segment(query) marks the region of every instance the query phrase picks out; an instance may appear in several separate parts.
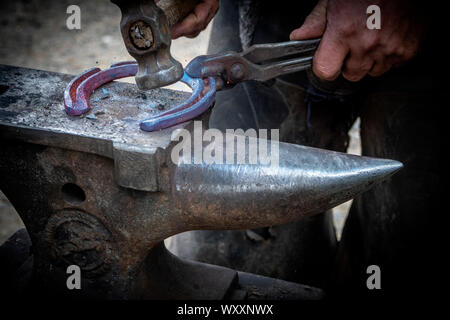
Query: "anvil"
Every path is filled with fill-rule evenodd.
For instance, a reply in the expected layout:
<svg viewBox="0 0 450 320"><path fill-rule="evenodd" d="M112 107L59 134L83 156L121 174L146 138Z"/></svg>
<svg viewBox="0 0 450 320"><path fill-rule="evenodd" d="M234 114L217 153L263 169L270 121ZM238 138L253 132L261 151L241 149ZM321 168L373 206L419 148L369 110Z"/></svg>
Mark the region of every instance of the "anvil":
<svg viewBox="0 0 450 320"><path fill-rule="evenodd" d="M74 118L64 112L63 93L72 76L23 68L0 66L0 187L21 216L33 245L33 286L62 294L101 298L202 299L247 298L252 296L252 288L258 288L269 298L316 298L322 295L320 290L282 281L239 272L225 268L181 259L166 251L163 240L171 236L189 230L246 229L288 223L329 209L353 198L389 177L403 166L397 161L363 157L285 143L279 143L279 163L275 168L269 164L197 164L182 157L176 162L172 162L171 151L177 142L171 141L172 134L177 128L193 132L194 122L190 121L160 131L148 132L137 129L141 120L158 113L186 98L187 94L158 88L143 94L130 84L111 82L91 96L92 110L85 116ZM82 270L82 290L69 291L66 286L66 267L77 264ZM207 113L200 118L207 129Z"/></svg>

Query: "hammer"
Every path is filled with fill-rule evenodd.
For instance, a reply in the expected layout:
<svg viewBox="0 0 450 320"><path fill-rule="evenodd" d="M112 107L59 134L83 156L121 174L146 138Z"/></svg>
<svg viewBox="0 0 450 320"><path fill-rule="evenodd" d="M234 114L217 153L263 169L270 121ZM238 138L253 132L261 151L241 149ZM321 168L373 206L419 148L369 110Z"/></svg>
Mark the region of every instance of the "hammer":
<svg viewBox="0 0 450 320"><path fill-rule="evenodd" d="M138 64L138 71L135 77L136 83L139 89L144 90L148 90L164 86L169 85L180 80L183 75L183 68L181 64L171 56L170 51L171 40L170 31L170 27L174 25L183 19L193 10L200 0L162 0L156 5L154 0L110 0L121 9L122 15L120 26L123 39L126 47L131 56L135 58Z"/></svg>

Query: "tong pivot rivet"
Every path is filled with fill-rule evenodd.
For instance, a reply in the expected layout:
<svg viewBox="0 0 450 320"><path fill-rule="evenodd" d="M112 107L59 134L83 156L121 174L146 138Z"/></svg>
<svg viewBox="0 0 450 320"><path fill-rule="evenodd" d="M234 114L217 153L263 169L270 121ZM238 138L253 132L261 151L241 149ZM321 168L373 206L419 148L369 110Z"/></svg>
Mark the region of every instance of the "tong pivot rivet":
<svg viewBox="0 0 450 320"><path fill-rule="evenodd" d="M232 81L242 81L245 75L244 66L240 63L235 63L230 69L230 77Z"/></svg>

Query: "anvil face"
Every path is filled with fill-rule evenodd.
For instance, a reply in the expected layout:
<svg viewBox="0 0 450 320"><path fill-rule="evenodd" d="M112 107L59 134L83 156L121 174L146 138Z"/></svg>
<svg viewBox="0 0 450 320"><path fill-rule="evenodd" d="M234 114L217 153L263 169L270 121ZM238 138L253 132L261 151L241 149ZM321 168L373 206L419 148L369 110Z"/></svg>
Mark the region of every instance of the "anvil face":
<svg viewBox="0 0 450 320"><path fill-rule="evenodd" d="M194 132L194 124L189 122L150 134L139 129L139 121L185 99L187 94L160 89L143 94L132 85L112 82L97 92L90 97L94 108L87 117L73 118L64 113L63 92L71 76L35 70L0 66L0 83L5 90L0 97L0 188L12 202L24 221L34 246L35 271L47 286L65 286L65 266L72 264L80 265L86 277L84 285L92 289L92 296L113 297L146 297L173 298L173 292L179 292L181 298L224 298L236 274L228 269L219 268L212 272L198 272L198 268L166 253L161 242L171 235L194 229L246 229L285 223L327 210L360 194L376 183L386 179L403 166L397 161L362 157L279 142L277 167L268 164L205 164L181 158L174 163L170 156L175 143L171 138L175 128ZM55 267L60 277L47 271ZM224 275L221 282L217 280L217 273ZM168 267L160 268L164 261Z"/></svg>

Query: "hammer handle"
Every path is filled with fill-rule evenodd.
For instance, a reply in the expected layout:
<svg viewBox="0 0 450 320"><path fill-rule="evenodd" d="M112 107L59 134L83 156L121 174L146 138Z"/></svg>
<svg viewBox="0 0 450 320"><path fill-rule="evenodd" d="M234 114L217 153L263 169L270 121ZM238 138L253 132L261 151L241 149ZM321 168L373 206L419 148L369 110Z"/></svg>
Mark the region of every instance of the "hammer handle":
<svg viewBox="0 0 450 320"><path fill-rule="evenodd" d="M161 8L164 12L167 18L169 26L170 27L181 21L183 19L191 12L200 1L201 0L160 0L156 5Z"/></svg>

